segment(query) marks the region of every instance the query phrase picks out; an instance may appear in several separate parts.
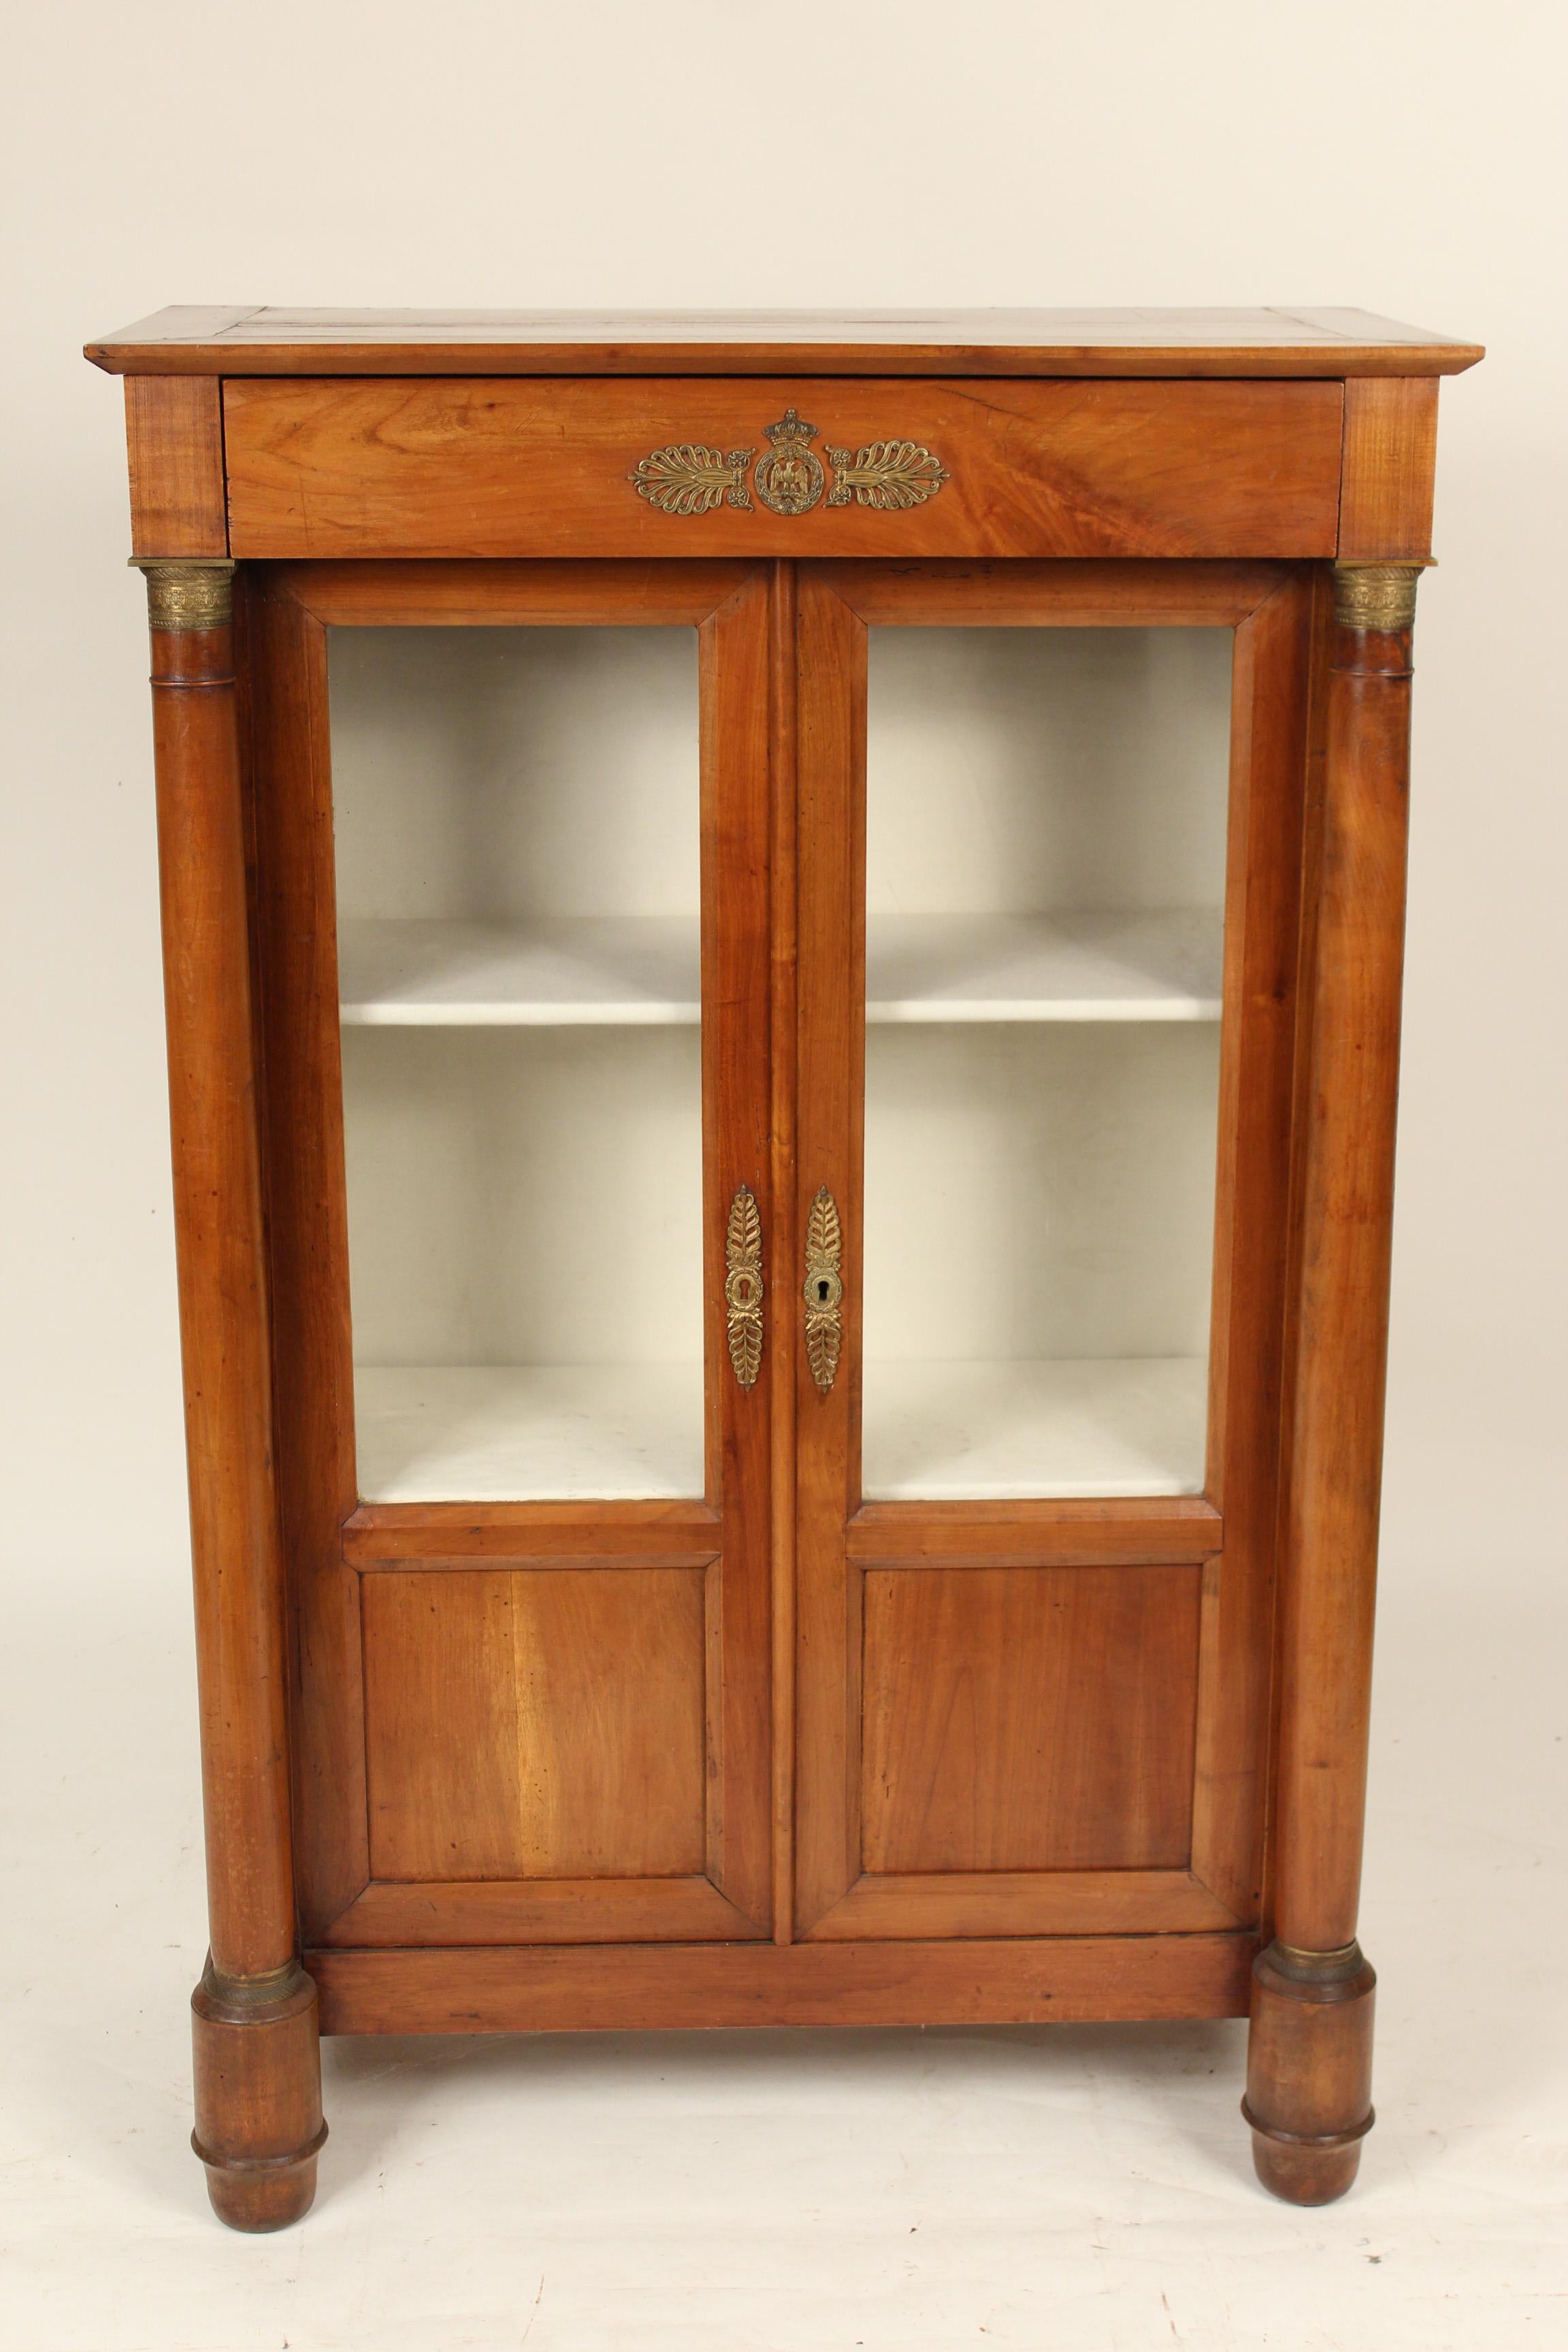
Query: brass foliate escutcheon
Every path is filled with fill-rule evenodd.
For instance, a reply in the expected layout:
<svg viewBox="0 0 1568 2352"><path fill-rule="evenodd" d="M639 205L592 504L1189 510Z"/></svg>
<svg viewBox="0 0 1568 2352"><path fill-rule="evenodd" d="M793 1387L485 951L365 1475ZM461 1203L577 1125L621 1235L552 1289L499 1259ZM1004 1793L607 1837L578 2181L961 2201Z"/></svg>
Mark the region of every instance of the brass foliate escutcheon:
<svg viewBox="0 0 1568 2352"><path fill-rule="evenodd" d="M834 484L826 501L830 508L854 503L882 510L910 509L926 502L951 477L930 449L908 440L877 442L854 452L829 446L826 454L835 469Z"/></svg>
<svg viewBox="0 0 1568 2352"><path fill-rule="evenodd" d="M669 445L641 458L627 478L639 494L661 512L676 515L702 515L725 503L737 509L751 510L752 503L745 479L755 450L739 447L725 453L699 444Z"/></svg>
<svg viewBox="0 0 1568 2352"><path fill-rule="evenodd" d="M886 512L912 509L933 498L951 476L933 451L911 440L890 438L868 443L856 450L830 446L825 450L833 478L811 445L818 431L791 406L781 420L763 428L767 447L752 471L755 447L738 447L726 452L697 443L668 445L640 458L626 478L637 493L664 514L705 516L722 505L752 511L751 487L763 506L780 517L799 517L819 507L842 508L852 504Z"/></svg>
<svg viewBox="0 0 1568 2352"><path fill-rule="evenodd" d="M731 1202L727 1228L725 1295L728 1346L735 1376L742 1390L752 1389L760 1374L763 1330L763 1235L758 1204L749 1187L742 1185Z"/></svg>
<svg viewBox="0 0 1568 2352"><path fill-rule="evenodd" d="M1423 565L1416 563L1371 562L1337 562L1334 567L1335 620L1339 625L1352 629L1398 632L1413 627L1415 612L1416 592Z"/></svg>
<svg viewBox="0 0 1568 2352"><path fill-rule="evenodd" d="M805 1307L805 1339L808 1363L817 1390L825 1395L833 1388L842 1346L842 1230L837 1204L825 1187L818 1190L809 1212L805 1239L805 1274L802 1290Z"/></svg>
<svg viewBox="0 0 1568 2352"><path fill-rule="evenodd" d="M150 629L178 632L207 630L229 626L232 617L232 584L236 563L228 558L170 560L132 558L131 565L142 571L146 580Z"/></svg>

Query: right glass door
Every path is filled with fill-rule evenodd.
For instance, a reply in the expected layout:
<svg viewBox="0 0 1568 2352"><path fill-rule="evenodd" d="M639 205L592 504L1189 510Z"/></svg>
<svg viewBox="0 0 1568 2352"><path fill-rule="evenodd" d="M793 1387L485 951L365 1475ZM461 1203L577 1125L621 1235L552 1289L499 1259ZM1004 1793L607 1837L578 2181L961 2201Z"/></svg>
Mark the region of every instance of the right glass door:
<svg viewBox="0 0 1568 2352"><path fill-rule="evenodd" d="M868 651L863 1494L876 1500L1191 1495L1203 1488L1213 1246L1232 646L1224 628L873 627Z"/></svg>
<svg viewBox="0 0 1568 2352"><path fill-rule="evenodd" d="M1317 584L1305 567L1163 563L966 565L803 566L798 605L799 951L797 1219L804 1307L797 1391L796 1932L808 1937L1243 1931L1258 1917L1294 1087L1300 867L1311 740L1307 684Z"/></svg>

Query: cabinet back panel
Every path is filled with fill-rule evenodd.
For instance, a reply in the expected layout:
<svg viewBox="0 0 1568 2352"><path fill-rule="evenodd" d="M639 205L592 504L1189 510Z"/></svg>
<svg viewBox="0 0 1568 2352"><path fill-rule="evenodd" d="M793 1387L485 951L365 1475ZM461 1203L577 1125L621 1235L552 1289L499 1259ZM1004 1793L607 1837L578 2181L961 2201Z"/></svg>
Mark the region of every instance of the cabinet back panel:
<svg viewBox="0 0 1568 2352"><path fill-rule="evenodd" d="M700 1873L704 1863L704 1570L674 1569L384 1573L363 1582L372 1874L378 1881L649 1877Z"/></svg>
<svg viewBox="0 0 1568 2352"><path fill-rule="evenodd" d="M332 627L328 637L339 916L352 918L697 917L699 899L699 705L697 634L691 627Z"/></svg>
<svg viewBox="0 0 1568 2352"><path fill-rule="evenodd" d="M1104 1569L889 1570L866 1575L862 1856L868 1873L1177 1868L1189 1859L1201 1575L1194 1566Z"/></svg>
<svg viewBox="0 0 1568 2352"><path fill-rule="evenodd" d="M868 641L867 782L867 899L868 915L1187 908L1217 910L1224 892L1234 634L1226 627L904 626L873 626Z"/></svg>

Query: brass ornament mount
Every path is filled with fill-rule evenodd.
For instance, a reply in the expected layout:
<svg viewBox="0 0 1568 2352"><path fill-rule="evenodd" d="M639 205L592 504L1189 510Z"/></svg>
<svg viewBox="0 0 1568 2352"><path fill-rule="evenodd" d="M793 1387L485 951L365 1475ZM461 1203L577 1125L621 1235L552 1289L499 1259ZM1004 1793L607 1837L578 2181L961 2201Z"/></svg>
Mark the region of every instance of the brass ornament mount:
<svg viewBox="0 0 1568 2352"><path fill-rule="evenodd" d="M782 419L763 430L768 446L758 459L754 446L722 451L695 443L668 445L642 457L626 478L638 494L662 512L674 515L704 515L722 505L752 512L752 488L764 508L783 517L798 517L821 505L833 509L853 504L882 511L904 510L924 504L952 477L931 450L909 439L879 440L854 450L826 444L826 466L811 446L819 431L790 407Z"/></svg>
<svg viewBox="0 0 1568 2352"><path fill-rule="evenodd" d="M132 557L129 564L143 572L146 583L150 629L163 631L192 632L229 626L232 619L232 588L236 562L227 558L157 559Z"/></svg>
<svg viewBox="0 0 1568 2352"><path fill-rule="evenodd" d="M752 1389L760 1374L763 1331L763 1234L758 1202L748 1186L741 1186L731 1203L726 1235L726 1271L724 1290L729 1352L736 1379L742 1391Z"/></svg>
<svg viewBox="0 0 1568 2352"><path fill-rule="evenodd" d="M825 1186L816 1195L808 1215L805 1248L805 1270L803 1289L805 1307L805 1341L808 1364L816 1388L824 1396L831 1391L838 1366L842 1344L842 1228L837 1203Z"/></svg>
<svg viewBox="0 0 1568 2352"><path fill-rule="evenodd" d="M1415 614L1416 593L1422 570L1430 567L1421 562L1341 562L1334 564L1334 617L1338 625L1351 629L1398 632L1413 627Z"/></svg>

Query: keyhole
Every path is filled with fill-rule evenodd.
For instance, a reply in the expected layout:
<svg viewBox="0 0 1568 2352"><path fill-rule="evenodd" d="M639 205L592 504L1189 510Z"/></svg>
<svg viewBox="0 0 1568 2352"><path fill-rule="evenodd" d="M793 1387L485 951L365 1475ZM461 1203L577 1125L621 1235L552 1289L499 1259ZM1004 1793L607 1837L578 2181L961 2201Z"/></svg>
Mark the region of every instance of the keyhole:
<svg viewBox="0 0 1568 2352"><path fill-rule="evenodd" d="M817 1297L820 1303L827 1303L830 1293L830 1286L828 1281L825 1278L819 1278L817 1284Z"/></svg>

